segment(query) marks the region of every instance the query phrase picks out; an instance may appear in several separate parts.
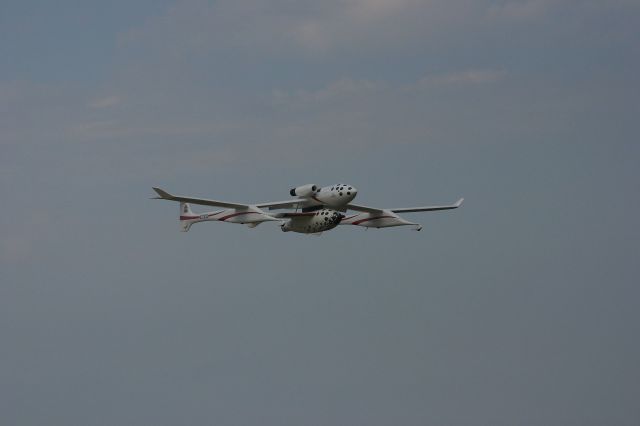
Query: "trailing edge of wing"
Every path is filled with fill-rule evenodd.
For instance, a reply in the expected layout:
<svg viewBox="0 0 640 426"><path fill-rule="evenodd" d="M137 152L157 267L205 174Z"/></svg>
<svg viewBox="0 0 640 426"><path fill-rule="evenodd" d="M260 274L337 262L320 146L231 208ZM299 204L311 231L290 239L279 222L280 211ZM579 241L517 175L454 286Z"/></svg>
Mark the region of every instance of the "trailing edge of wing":
<svg viewBox="0 0 640 426"><path fill-rule="evenodd" d="M215 200L180 196L176 196L169 193L159 188L153 187L153 190L160 196L155 199L161 199L173 201L184 202L195 204L237 209L246 209L250 207L249 205L245 204L227 202Z"/></svg>
<svg viewBox="0 0 640 426"><path fill-rule="evenodd" d="M465 199L461 198L455 203L450 205L434 206L416 207L391 209L392 212L397 213L415 212L430 211L437 211L444 210L455 209L461 206L464 200Z"/></svg>

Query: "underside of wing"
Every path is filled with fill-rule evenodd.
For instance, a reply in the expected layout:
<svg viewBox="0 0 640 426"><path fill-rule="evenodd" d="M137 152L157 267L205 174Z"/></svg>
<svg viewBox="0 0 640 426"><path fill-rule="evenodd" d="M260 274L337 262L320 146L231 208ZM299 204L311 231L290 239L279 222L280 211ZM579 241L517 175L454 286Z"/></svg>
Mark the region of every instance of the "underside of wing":
<svg viewBox="0 0 640 426"><path fill-rule="evenodd" d="M263 209L265 208L269 210L286 209L300 209L316 205L319 203L308 199L290 199L290 200L271 202L256 204L256 207Z"/></svg>
<svg viewBox="0 0 640 426"><path fill-rule="evenodd" d="M217 200L197 198L191 197L179 196L173 195L159 188L153 187L154 191L159 195L156 199L162 199L166 200L190 203L194 204L236 209L246 209L250 207L248 204L244 204L221 201Z"/></svg>
<svg viewBox="0 0 640 426"><path fill-rule="evenodd" d="M456 203L448 205L432 206L417 207L401 208L390 209L392 212L397 213L420 212L427 211L437 211L444 210L455 209L461 206L464 200L462 197Z"/></svg>
<svg viewBox="0 0 640 426"><path fill-rule="evenodd" d="M272 216L278 218L287 218L306 217L310 217L315 215L315 213L313 212L281 212L283 213L279 213L269 214Z"/></svg>

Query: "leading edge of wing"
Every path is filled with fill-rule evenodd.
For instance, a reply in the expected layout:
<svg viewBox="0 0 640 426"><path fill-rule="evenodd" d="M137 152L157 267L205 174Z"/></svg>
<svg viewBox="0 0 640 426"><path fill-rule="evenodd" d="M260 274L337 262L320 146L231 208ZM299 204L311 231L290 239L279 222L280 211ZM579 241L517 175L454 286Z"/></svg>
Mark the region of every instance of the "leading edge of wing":
<svg viewBox="0 0 640 426"><path fill-rule="evenodd" d="M197 198L192 197L178 196L173 195L159 188L153 187L153 190L160 196L155 199L161 199L173 201L184 202L195 204L237 209L246 209L250 207L248 204L244 204L221 201L217 200Z"/></svg>
<svg viewBox="0 0 640 426"><path fill-rule="evenodd" d="M428 211L435 211L444 210L455 209L461 206L464 200L465 199L461 198L455 203L450 205L432 206L402 208L387 209L377 208L353 204L348 204L346 208L356 211L371 213L379 213L386 210L396 213L400 213Z"/></svg>
<svg viewBox="0 0 640 426"><path fill-rule="evenodd" d="M462 204L465 198L460 198L456 203L448 205L434 206L415 207L403 208L389 209L395 213L417 212L428 211L436 211L454 209L459 208Z"/></svg>

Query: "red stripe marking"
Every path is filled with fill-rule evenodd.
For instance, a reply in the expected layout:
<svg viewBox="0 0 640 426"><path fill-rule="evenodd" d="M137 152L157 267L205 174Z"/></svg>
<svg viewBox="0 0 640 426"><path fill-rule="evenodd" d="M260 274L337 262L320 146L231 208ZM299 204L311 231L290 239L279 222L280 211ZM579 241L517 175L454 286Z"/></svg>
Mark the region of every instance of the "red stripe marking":
<svg viewBox="0 0 640 426"><path fill-rule="evenodd" d="M356 221L351 224L356 225L358 225L364 222L369 221L386 218L395 218L394 216L390 216L386 215L388 216L380 216L363 219Z"/></svg>

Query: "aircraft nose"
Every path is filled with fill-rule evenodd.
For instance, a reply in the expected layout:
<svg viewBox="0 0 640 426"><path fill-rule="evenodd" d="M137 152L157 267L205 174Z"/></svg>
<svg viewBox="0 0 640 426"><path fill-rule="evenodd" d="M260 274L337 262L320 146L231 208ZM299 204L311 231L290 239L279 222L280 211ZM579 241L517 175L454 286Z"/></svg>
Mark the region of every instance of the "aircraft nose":
<svg viewBox="0 0 640 426"><path fill-rule="evenodd" d="M350 191L352 196L355 197L358 191L357 190L355 187L352 187L351 191Z"/></svg>

